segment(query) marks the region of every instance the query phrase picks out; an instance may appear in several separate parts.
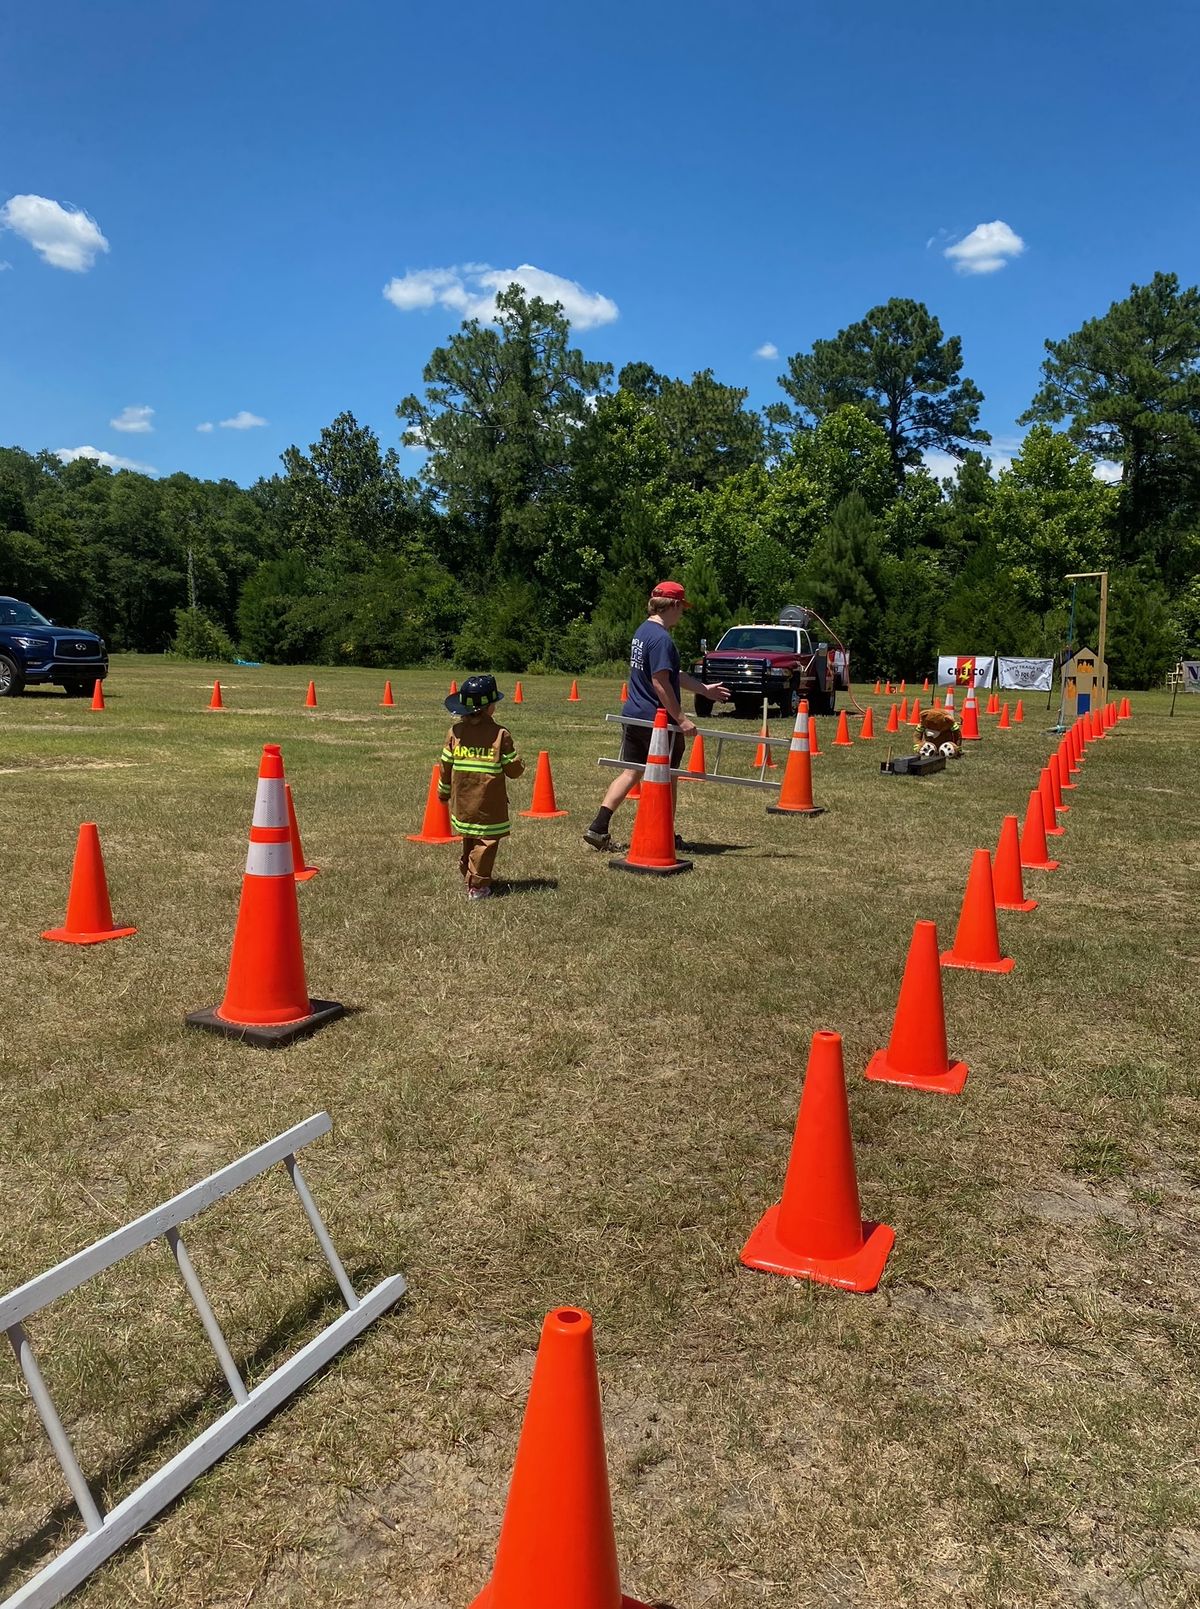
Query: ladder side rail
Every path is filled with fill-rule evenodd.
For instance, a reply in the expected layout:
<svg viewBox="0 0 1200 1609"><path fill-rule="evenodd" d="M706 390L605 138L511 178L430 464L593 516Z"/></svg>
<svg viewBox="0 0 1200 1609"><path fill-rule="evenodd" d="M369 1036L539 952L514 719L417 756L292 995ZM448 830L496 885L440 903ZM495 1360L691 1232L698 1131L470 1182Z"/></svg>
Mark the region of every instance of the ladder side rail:
<svg viewBox="0 0 1200 1609"><path fill-rule="evenodd" d="M104 1519L78 1462L72 1445L56 1409L24 1328L19 1321L8 1328L7 1333L37 1411L89 1534L101 1531Z"/></svg>
<svg viewBox="0 0 1200 1609"><path fill-rule="evenodd" d="M781 783L771 779L762 780L758 777L737 777L730 775L717 775L711 772L702 774L680 769L670 769L669 774L671 779L697 785L713 784L738 787L761 791L778 792ZM633 770L645 773L645 765L601 756L596 762L598 766L619 771Z"/></svg>
<svg viewBox="0 0 1200 1609"><path fill-rule="evenodd" d="M288 1154L283 1160L315 1235L341 1291L348 1309L352 1311L359 1307L359 1299L347 1275L294 1155Z"/></svg>
<svg viewBox="0 0 1200 1609"><path fill-rule="evenodd" d="M248 1392L189 1254L176 1228L172 1227L166 1233L166 1239L188 1292L192 1298L204 1329L236 1402L243 1403L248 1400Z"/></svg>
<svg viewBox="0 0 1200 1609"><path fill-rule="evenodd" d="M331 1131L333 1121L323 1111L312 1116L138 1218L0 1298L0 1328L8 1330L55 1299L79 1287L89 1279L178 1226L305 1145Z"/></svg>
<svg viewBox="0 0 1200 1609"><path fill-rule="evenodd" d="M751 734L696 727L697 733L706 738L719 742L724 741L756 744L762 741L761 734ZM617 716L607 713L604 717L605 722L652 729L654 725L653 721ZM675 733L680 729L672 726L667 729ZM776 739L770 741L783 741Z"/></svg>

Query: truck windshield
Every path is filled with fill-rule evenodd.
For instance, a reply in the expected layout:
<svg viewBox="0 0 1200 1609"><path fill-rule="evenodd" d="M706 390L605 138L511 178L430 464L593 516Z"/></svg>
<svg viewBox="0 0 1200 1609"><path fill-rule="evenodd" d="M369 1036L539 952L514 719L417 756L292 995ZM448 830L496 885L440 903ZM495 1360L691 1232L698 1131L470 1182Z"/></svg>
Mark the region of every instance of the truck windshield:
<svg viewBox="0 0 1200 1609"><path fill-rule="evenodd" d="M50 624L38 611L25 603L9 599L0 600L0 627L42 626Z"/></svg>
<svg viewBox="0 0 1200 1609"><path fill-rule="evenodd" d="M788 653L797 651L797 632L791 628L750 627L734 627L724 634L717 646L717 650L781 652Z"/></svg>

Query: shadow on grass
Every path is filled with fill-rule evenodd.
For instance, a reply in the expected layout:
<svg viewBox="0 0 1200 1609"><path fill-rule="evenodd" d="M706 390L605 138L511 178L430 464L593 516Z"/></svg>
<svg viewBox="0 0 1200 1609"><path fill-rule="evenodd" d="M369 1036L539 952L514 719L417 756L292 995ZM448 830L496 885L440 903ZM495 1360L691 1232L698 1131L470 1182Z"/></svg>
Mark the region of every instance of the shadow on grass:
<svg viewBox="0 0 1200 1609"><path fill-rule="evenodd" d="M89 1487L105 1513L125 1494L118 1491L131 1477L145 1479L153 1472L145 1466L166 1446L179 1451L181 1434L191 1441L232 1405L224 1376L216 1369L209 1383L133 1445L113 1455L102 1467L87 1475ZM253 1350L235 1359L240 1373L253 1390L258 1372L280 1366L284 1360L277 1355L291 1346L317 1319L329 1324L345 1310L335 1287L323 1283L289 1305L280 1320ZM13 1578L49 1564L54 1544L73 1540L82 1523L73 1500L58 1504L35 1532L0 1556L0 1593L15 1585ZM350 1272L357 1290L370 1289L388 1273L372 1264L356 1265ZM376 1325L370 1326L300 1388L301 1393L309 1390L343 1357L370 1336ZM258 1423L248 1435L255 1436L271 1422L274 1412ZM285 1397L275 1412L287 1408L300 1392ZM40 1426L30 1434L43 1434ZM148 1517L147 1526L159 1517Z"/></svg>
<svg viewBox="0 0 1200 1609"><path fill-rule="evenodd" d="M557 878L530 877L521 879L503 880L493 883L493 897L502 898L513 894L532 893L547 890L555 890L559 887Z"/></svg>

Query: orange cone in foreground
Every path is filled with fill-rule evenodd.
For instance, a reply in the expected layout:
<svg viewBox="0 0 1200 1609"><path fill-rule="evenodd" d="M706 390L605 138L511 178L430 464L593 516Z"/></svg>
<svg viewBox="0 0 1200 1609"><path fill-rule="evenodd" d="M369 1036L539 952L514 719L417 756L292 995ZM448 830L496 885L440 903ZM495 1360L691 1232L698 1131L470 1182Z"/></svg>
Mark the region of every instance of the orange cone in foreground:
<svg viewBox="0 0 1200 1609"><path fill-rule="evenodd" d="M380 707L394 707L394 699L392 685L390 679L385 681L385 685L382 697L380 703Z"/></svg>
<svg viewBox="0 0 1200 1609"><path fill-rule="evenodd" d="M1013 715L1013 720L1014 724L1023 724L1024 718L1023 699L1018 698Z"/></svg>
<svg viewBox="0 0 1200 1609"><path fill-rule="evenodd" d="M693 740L687 768L689 774L706 775L706 760L703 735L698 731Z"/></svg>
<svg viewBox="0 0 1200 1609"><path fill-rule="evenodd" d="M583 1309L566 1307L553 1310L544 1320L491 1578L471 1606L477 1609L646 1609L641 1603L622 1594L613 1528L591 1316Z"/></svg>
<svg viewBox="0 0 1200 1609"><path fill-rule="evenodd" d="M285 789L292 856L294 881L301 882L311 880L318 872L319 868L306 863L301 840L291 787L285 782Z"/></svg>
<svg viewBox="0 0 1200 1609"><path fill-rule="evenodd" d="M1024 893L1017 816L1007 814L1003 819L993 867L993 890L997 910L1028 912L1037 908L1038 901L1026 898Z"/></svg>
<svg viewBox="0 0 1200 1609"><path fill-rule="evenodd" d="M819 1030L813 1037L782 1199L763 1216L741 1252L741 1261L751 1268L813 1280L850 1290L871 1291L877 1286L895 1238L891 1227L862 1220L845 1084L841 1035Z"/></svg>
<svg viewBox="0 0 1200 1609"><path fill-rule="evenodd" d="M875 737L873 722L873 708L868 706L863 717L859 735L860 741L871 740Z"/></svg>
<svg viewBox="0 0 1200 1609"><path fill-rule="evenodd" d="M220 680L214 680L212 691L209 703L207 707L211 710L220 710L224 708Z"/></svg>
<svg viewBox="0 0 1200 1609"><path fill-rule="evenodd" d="M93 694L90 707L93 711L101 711L106 708L102 682L99 678L94 681Z"/></svg>
<svg viewBox="0 0 1200 1609"><path fill-rule="evenodd" d="M40 935L46 940L77 945L90 945L131 935L137 931L135 927L114 927L105 870L96 823L81 824L78 834L65 920L63 927L45 931Z"/></svg>
<svg viewBox="0 0 1200 1609"><path fill-rule="evenodd" d="M833 746L852 747L853 742L850 736L846 712L844 708L839 714L838 724Z"/></svg>
<svg viewBox="0 0 1200 1609"><path fill-rule="evenodd" d="M783 780L777 804L766 807L769 814L799 814L811 816L822 813L825 807L816 807L813 800L810 748L810 722L807 700L802 700L798 709Z"/></svg>
<svg viewBox="0 0 1200 1609"><path fill-rule="evenodd" d="M344 1014L343 1005L309 998L301 939L282 757L278 746L267 744L263 750L243 884L224 999L216 1008L187 1014L188 1024L261 1045L283 1046Z"/></svg>
<svg viewBox="0 0 1200 1609"><path fill-rule="evenodd" d="M864 1074L870 1080L898 1084L921 1090L957 1094L964 1088L969 1069L963 1061L951 1062L948 1054L936 925L931 921L915 922L888 1047L873 1054Z"/></svg>
<svg viewBox="0 0 1200 1609"><path fill-rule="evenodd" d="M315 681L310 680L307 689L305 701L305 707L314 709L318 707L317 696L315 686Z"/></svg>
<svg viewBox="0 0 1200 1609"><path fill-rule="evenodd" d="M515 685L513 697L514 704L522 704L524 700L522 684L519 679Z"/></svg>
<svg viewBox="0 0 1200 1609"><path fill-rule="evenodd" d="M557 807L549 756L546 750L539 751L530 809L519 812L522 817L542 819L566 816L568 812Z"/></svg>
<svg viewBox="0 0 1200 1609"><path fill-rule="evenodd" d="M421 831L417 834L406 835L408 841L429 844L444 844L461 841L453 831L450 820L448 802L438 797L439 767L436 763L432 770Z"/></svg>
<svg viewBox="0 0 1200 1609"><path fill-rule="evenodd" d="M1020 860L1022 868L1052 871L1058 869L1060 862L1049 858L1040 789L1035 787L1030 793L1021 835Z"/></svg>
<svg viewBox="0 0 1200 1609"><path fill-rule="evenodd" d="M608 858L608 868L639 874L671 875L693 870L693 862L676 859L674 838L674 807L670 773L670 741L666 711L660 707L656 715L629 847L624 858Z"/></svg>
<svg viewBox="0 0 1200 1609"><path fill-rule="evenodd" d="M1013 970L1014 960L1003 955L1000 948L990 854L986 849L977 849L973 857L953 947L941 955L941 965L966 969L1007 974Z"/></svg>
<svg viewBox="0 0 1200 1609"><path fill-rule="evenodd" d="M1008 701L1005 701L1000 711L1000 717L998 723L997 730L1011 730L1010 711Z"/></svg>
<svg viewBox="0 0 1200 1609"><path fill-rule="evenodd" d="M568 701L572 702L576 702L580 701L577 680L573 679L568 697Z"/></svg>

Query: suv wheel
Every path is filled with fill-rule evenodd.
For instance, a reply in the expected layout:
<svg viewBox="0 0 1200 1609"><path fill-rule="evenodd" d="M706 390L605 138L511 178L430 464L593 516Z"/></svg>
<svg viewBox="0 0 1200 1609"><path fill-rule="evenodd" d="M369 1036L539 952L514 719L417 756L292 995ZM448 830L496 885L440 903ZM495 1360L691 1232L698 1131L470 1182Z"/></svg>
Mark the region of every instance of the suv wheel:
<svg viewBox="0 0 1200 1609"><path fill-rule="evenodd" d="M8 697L17 696L24 691L25 683L24 676L20 667L15 661L5 654L0 654L0 697Z"/></svg>

